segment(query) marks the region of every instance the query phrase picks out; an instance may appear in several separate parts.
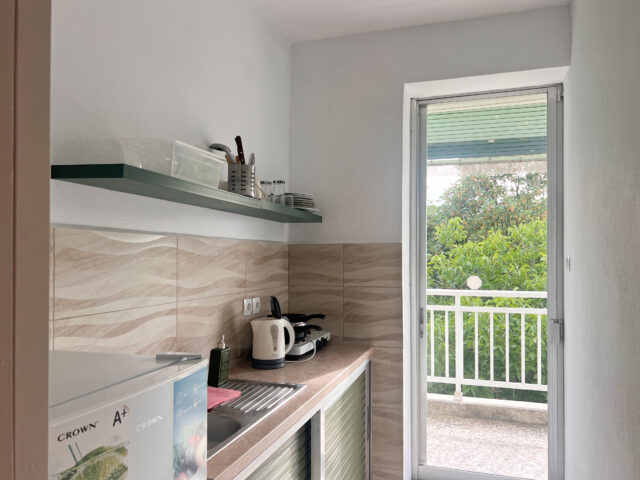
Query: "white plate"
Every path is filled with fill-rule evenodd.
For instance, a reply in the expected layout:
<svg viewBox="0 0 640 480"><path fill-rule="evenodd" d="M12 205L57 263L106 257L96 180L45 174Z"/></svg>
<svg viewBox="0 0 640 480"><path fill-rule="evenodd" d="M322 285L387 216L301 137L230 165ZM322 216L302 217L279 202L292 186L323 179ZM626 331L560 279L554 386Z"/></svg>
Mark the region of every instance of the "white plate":
<svg viewBox="0 0 640 480"><path fill-rule="evenodd" d="M308 194L291 192L287 192L286 195L290 195L296 197L312 198L315 196L312 194Z"/></svg>

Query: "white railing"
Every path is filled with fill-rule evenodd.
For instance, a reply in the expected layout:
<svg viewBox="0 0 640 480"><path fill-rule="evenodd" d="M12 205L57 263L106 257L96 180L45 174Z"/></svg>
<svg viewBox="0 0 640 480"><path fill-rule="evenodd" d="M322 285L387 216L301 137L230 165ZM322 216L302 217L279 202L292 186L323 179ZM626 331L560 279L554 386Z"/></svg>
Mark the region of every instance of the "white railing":
<svg viewBox="0 0 640 480"><path fill-rule="evenodd" d="M521 307L466 306L461 304L462 297L547 299L547 292L472 290L429 289L426 296L454 297L454 305L426 305L428 340L427 350L429 361L427 368L427 382L455 384L454 399L462 400L462 385L504 388L537 391L547 391L547 385L542 382L542 338L547 336L542 327L542 320L547 314L547 308ZM536 316L536 383L526 382L526 319L530 316ZM521 333L520 346L520 381L510 381L510 342L509 338L511 321L519 316ZM488 378L480 378L479 359L479 314L489 315L489 353L490 361ZM466 378L464 374L464 315L473 315L474 341L474 378ZM497 317L504 317L504 338L505 380L495 380L495 354L494 321ZM444 375L436 375L435 366L436 357L434 327L437 320L444 321ZM453 312L455 324L455 375L450 375L450 352L449 317Z"/></svg>

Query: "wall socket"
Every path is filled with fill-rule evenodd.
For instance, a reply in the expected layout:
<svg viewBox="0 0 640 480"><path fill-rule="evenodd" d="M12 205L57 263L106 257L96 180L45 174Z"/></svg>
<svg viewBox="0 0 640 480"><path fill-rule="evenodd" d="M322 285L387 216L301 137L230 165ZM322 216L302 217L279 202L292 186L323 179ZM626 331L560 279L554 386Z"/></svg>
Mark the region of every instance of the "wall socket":
<svg viewBox="0 0 640 480"><path fill-rule="evenodd" d="M260 313L261 307L261 302L260 297L255 297L253 298L248 298L243 300L243 315L248 316Z"/></svg>
<svg viewBox="0 0 640 480"><path fill-rule="evenodd" d="M261 307L261 302L260 297L254 297L252 300L252 305L253 309L251 313L256 314L260 313Z"/></svg>
<svg viewBox="0 0 640 480"><path fill-rule="evenodd" d="M243 302L243 314L244 316L248 316L252 315L253 309L253 304L251 299L244 299Z"/></svg>

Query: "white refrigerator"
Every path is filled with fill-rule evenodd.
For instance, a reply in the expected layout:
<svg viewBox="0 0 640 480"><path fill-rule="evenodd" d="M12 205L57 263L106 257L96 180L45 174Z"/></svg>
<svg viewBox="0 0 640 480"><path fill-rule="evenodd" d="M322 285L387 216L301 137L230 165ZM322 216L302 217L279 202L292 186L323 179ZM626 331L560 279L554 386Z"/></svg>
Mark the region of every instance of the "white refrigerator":
<svg viewBox="0 0 640 480"><path fill-rule="evenodd" d="M49 388L49 480L206 480L207 430L207 360L186 360L182 358L159 360L152 356L56 351L52 351L50 357Z"/></svg>

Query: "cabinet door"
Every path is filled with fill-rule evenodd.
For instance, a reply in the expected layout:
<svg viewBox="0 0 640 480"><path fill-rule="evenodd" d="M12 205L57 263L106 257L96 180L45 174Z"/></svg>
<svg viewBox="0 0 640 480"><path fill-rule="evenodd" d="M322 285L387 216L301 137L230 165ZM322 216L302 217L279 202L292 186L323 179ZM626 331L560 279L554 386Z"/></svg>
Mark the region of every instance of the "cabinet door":
<svg viewBox="0 0 640 480"><path fill-rule="evenodd" d="M256 470L247 478L250 480L268 480L272 479L283 480L310 480L311 476L310 427L308 422L295 433L268 459Z"/></svg>
<svg viewBox="0 0 640 480"><path fill-rule="evenodd" d="M325 410L325 480L331 480L364 480L368 478L368 409L366 376L363 372L347 389L337 400Z"/></svg>

